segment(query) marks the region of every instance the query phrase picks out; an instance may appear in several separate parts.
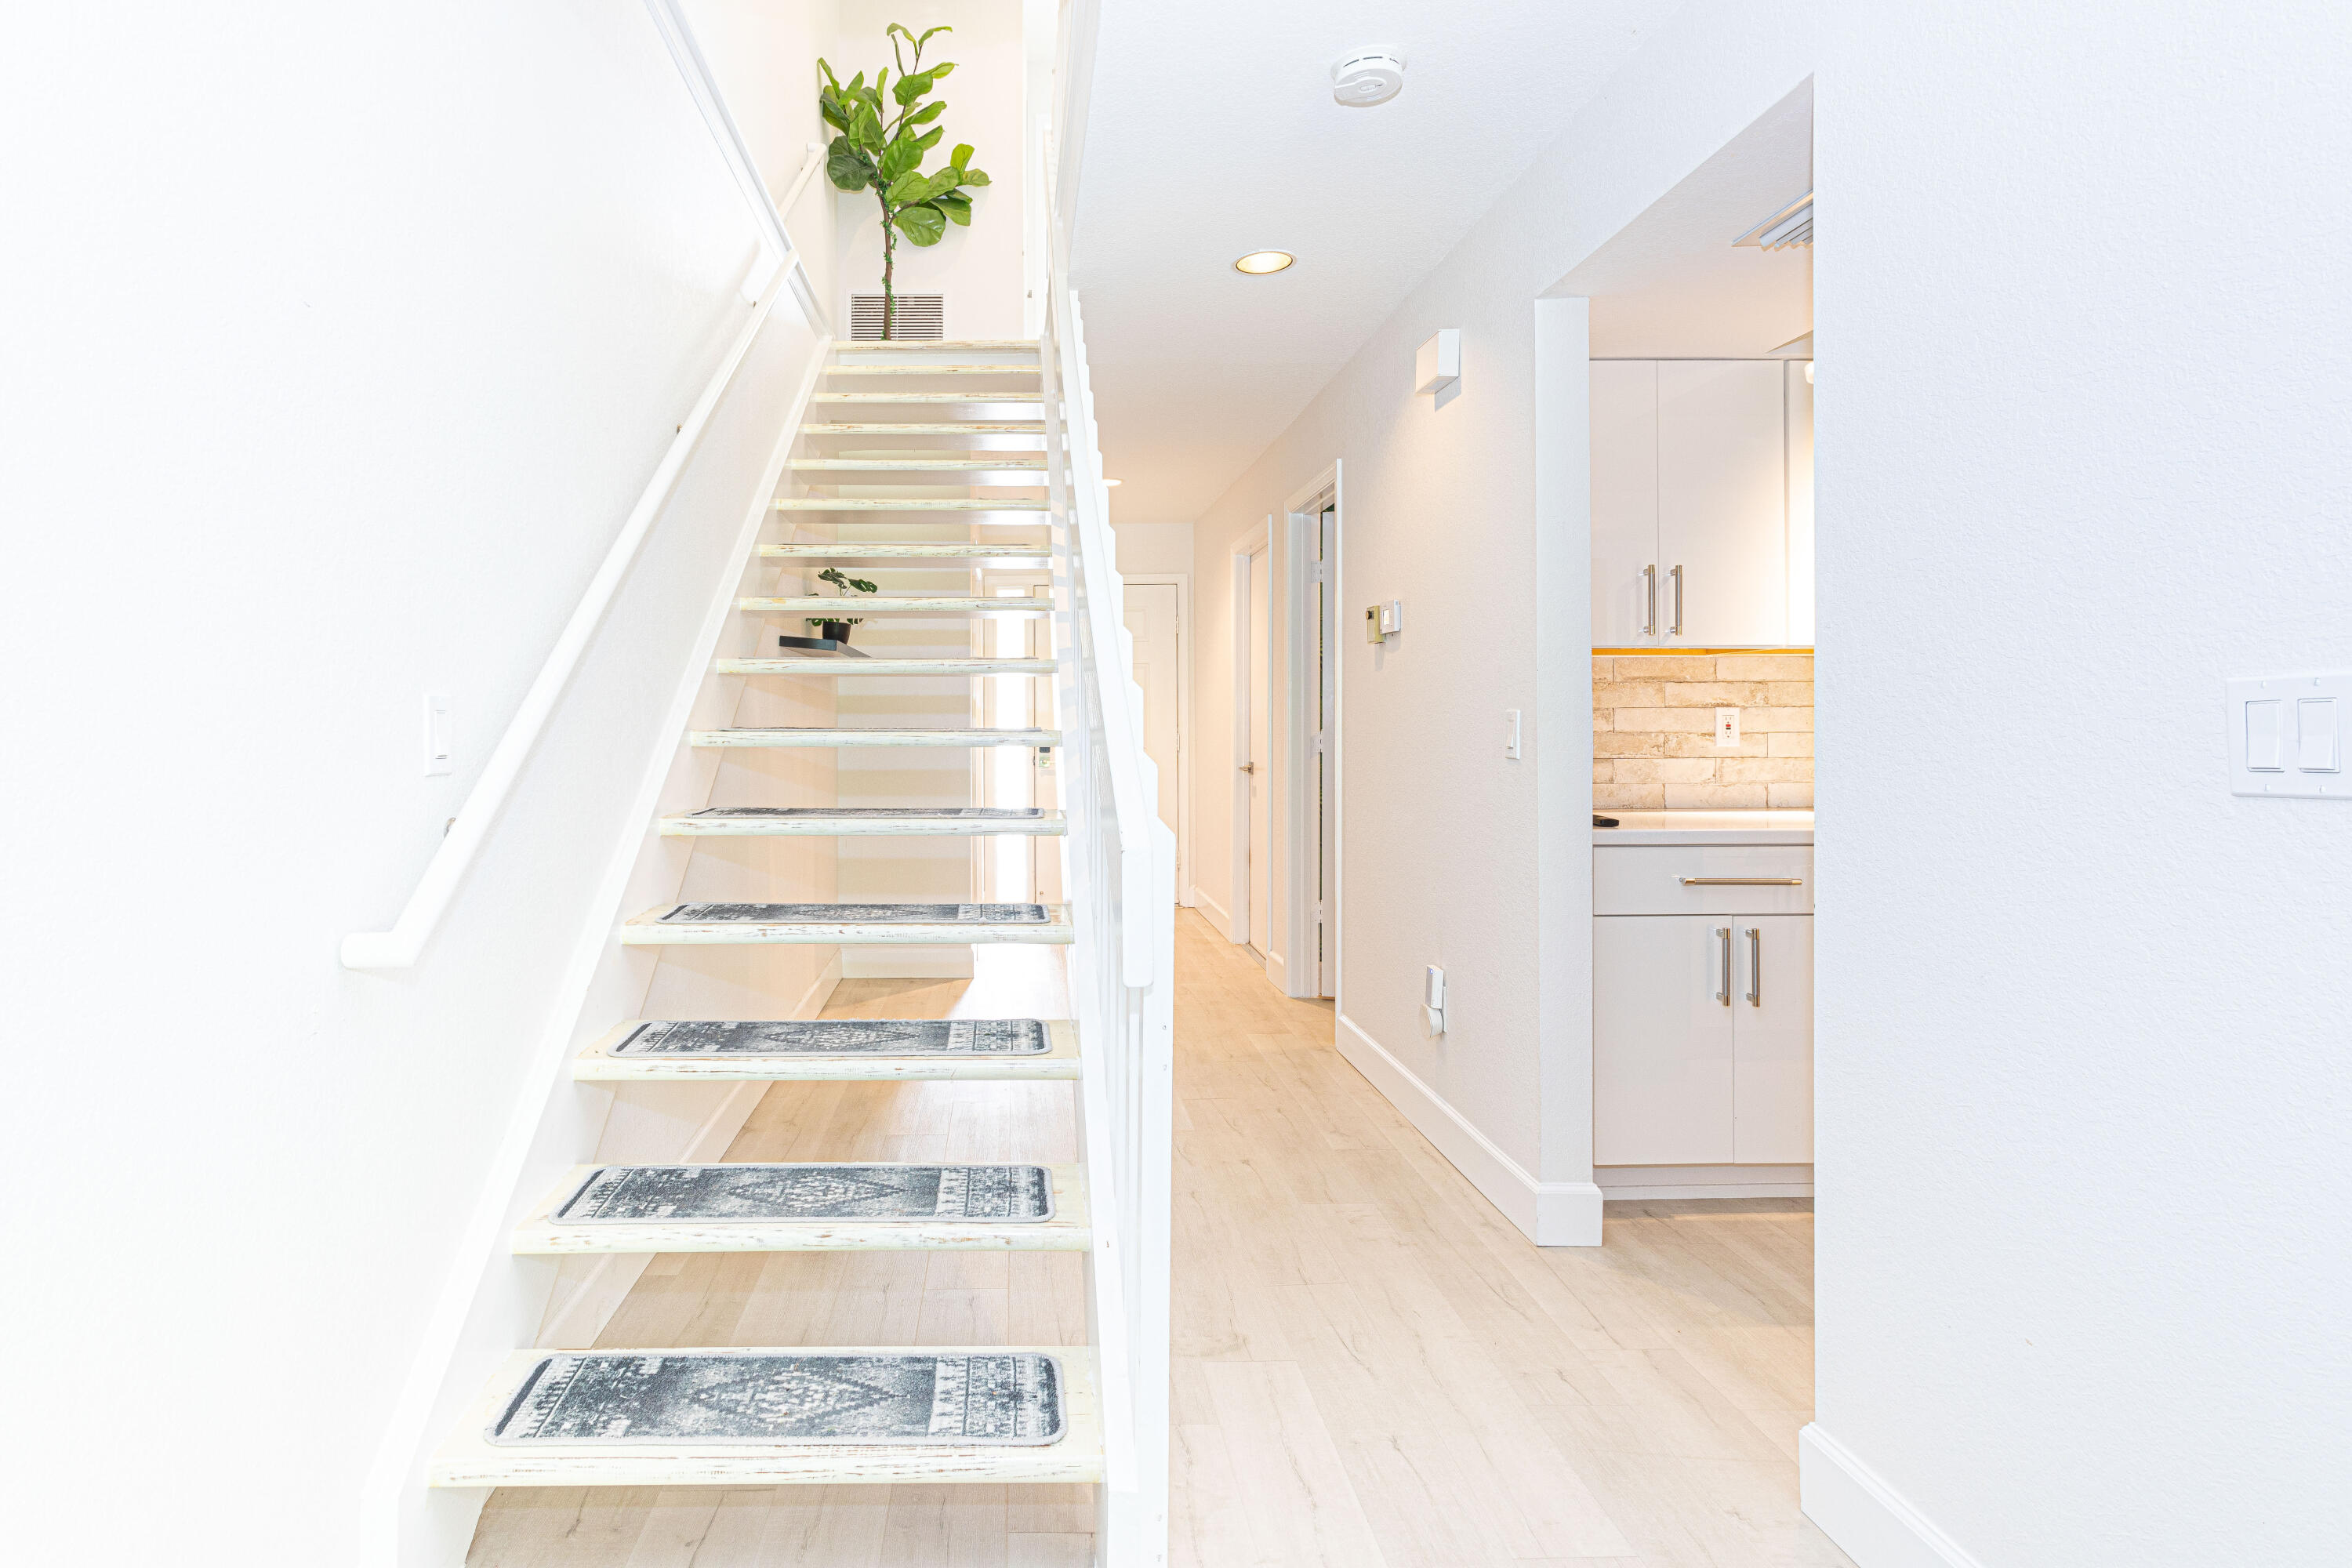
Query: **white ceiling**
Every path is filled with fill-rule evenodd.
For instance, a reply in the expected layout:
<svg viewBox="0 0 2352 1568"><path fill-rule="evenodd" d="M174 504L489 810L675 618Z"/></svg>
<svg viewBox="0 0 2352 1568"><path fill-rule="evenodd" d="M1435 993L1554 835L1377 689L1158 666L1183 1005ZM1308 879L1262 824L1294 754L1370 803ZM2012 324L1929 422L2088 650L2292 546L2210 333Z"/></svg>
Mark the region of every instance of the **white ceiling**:
<svg viewBox="0 0 2352 1568"><path fill-rule="evenodd" d="M1192 0L1102 6L1073 257L1108 472L1124 481L1113 506L1118 521L1186 521L1197 517L1269 443L1619 68L1679 0L1485 0L1442 5L1421 0ZM1328 68L1346 50L1391 48L1409 60L1402 96L1374 109L1344 108L1332 101ZM1298 263L1282 273L1253 278L1232 270L1235 257L1268 247L1294 251ZM1767 214L1761 211L1718 238L1724 244Z"/></svg>
<svg viewBox="0 0 2352 1568"><path fill-rule="evenodd" d="M1597 357L1757 357L1811 330L1811 248L1770 252L1730 243L1811 189L1811 90L1809 82L1762 116L1572 270L1550 293L1591 299L1591 353Z"/></svg>

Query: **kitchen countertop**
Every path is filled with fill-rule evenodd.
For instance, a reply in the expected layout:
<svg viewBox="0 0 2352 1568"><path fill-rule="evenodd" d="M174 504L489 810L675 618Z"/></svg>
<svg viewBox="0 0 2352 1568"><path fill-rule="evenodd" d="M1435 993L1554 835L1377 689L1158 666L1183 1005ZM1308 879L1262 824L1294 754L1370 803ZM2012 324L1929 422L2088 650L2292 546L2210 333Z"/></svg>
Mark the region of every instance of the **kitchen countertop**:
<svg viewBox="0 0 2352 1568"><path fill-rule="evenodd" d="M1621 825L1616 828L1593 827L1592 839L1595 847L1731 844L1811 845L1814 840L1814 813L1811 810L1778 809L1734 810L1599 810L1596 815L1616 818Z"/></svg>

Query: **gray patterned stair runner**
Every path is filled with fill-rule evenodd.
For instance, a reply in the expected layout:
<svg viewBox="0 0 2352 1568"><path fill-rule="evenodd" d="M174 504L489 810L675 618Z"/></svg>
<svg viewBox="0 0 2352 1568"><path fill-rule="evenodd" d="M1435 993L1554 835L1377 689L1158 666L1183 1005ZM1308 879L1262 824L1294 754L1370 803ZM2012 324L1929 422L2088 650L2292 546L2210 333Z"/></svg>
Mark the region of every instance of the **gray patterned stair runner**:
<svg viewBox="0 0 2352 1568"><path fill-rule="evenodd" d="M1059 1441L1066 1430L1059 1359L1040 1353L938 1354L844 1354L662 1351L551 1354L537 1363L486 1436L499 1445L904 1444L969 1446L1042 1446Z"/></svg>
<svg viewBox="0 0 2352 1568"><path fill-rule="evenodd" d="M787 1055L836 1056L996 1055L1038 1055L1051 1048L1043 1022L1034 1019L895 1020L887 1019L825 1019L822 1020L654 1021L641 1025L612 1049L613 1055L709 1057Z"/></svg>
<svg viewBox="0 0 2352 1568"><path fill-rule="evenodd" d="M651 1221L710 1222L829 1221L834 1220L1032 1224L1050 1219L1054 1212L1051 1173L1034 1164L958 1165L746 1163L686 1165L606 1166L594 1170L551 1217L556 1224L586 1226Z"/></svg>

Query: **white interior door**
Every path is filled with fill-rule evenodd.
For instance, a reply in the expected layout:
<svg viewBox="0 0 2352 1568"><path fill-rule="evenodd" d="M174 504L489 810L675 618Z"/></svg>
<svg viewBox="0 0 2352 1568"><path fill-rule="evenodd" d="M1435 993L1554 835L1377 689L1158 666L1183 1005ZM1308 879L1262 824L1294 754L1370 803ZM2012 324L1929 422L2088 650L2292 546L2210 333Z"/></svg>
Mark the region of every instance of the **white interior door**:
<svg viewBox="0 0 2352 1568"><path fill-rule="evenodd" d="M1180 754L1181 743L1178 674L1181 659L1179 592L1175 584L1129 582L1124 590L1124 622L1133 645L1133 679L1144 695L1144 748L1157 769L1158 814L1172 833L1180 833L1181 793ZM1179 861L1177 885L1183 886L1185 870Z"/></svg>
<svg viewBox="0 0 2352 1568"><path fill-rule="evenodd" d="M1658 532L1658 363L1644 361L1592 361L1590 405L1592 635L1594 647L1640 647L1659 641L1664 623L1657 616L1660 564Z"/></svg>
<svg viewBox="0 0 2352 1568"><path fill-rule="evenodd" d="M1313 791L1310 810L1315 845L1313 897L1315 921L1313 960L1318 997L1335 998L1338 966L1336 937L1338 855L1336 784L1338 645L1336 534L1337 509L1326 506L1318 514L1312 548L1313 685L1310 744Z"/></svg>
<svg viewBox="0 0 2352 1568"><path fill-rule="evenodd" d="M1272 931L1271 777L1272 745L1270 551L1261 548L1249 557L1245 675L1247 754L1246 830L1247 839L1246 917L1248 943L1262 959L1270 946Z"/></svg>
<svg viewBox="0 0 2352 1568"><path fill-rule="evenodd" d="M1738 1162L1757 1163L1810 1163L1812 1159L1813 924L1812 916L1734 916L1735 945L1742 983L1733 1008Z"/></svg>
<svg viewBox="0 0 2352 1568"><path fill-rule="evenodd" d="M1786 641L1788 626L1787 500L1784 363L1779 361L1667 361L1657 363L1657 501L1661 610L1667 643L1696 647L1780 645Z"/></svg>
<svg viewBox="0 0 2352 1568"><path fill-rule="evenodd" d="M1593 1046L1595 1163L1612 1165L1727 1163L1736 1156L1734 1015L1741 1001L1727 1007L1722 998L1737 984L1738 932L1732 916L1613 916L1593 920L1594 967Z"/></svg>

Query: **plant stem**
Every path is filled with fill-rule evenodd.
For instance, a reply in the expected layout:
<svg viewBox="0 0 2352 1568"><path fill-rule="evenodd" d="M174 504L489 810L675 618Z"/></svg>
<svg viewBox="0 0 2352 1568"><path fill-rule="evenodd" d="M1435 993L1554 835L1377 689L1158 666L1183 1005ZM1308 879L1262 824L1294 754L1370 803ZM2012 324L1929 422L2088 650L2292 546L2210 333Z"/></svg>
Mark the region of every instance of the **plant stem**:
<svg viewBox="0 0 2352 1568"><path fill-rule="evenodd" d="M895 336L895 298L893 285L895 257L896 231L887 197L877 188L882 208L885 258L883 279L884 309L883 312L882 339L888 342Z"/></svg>

